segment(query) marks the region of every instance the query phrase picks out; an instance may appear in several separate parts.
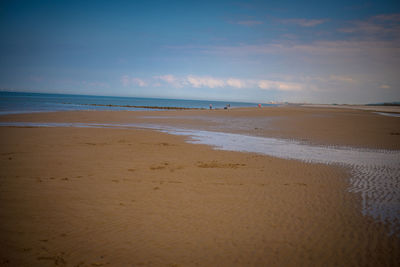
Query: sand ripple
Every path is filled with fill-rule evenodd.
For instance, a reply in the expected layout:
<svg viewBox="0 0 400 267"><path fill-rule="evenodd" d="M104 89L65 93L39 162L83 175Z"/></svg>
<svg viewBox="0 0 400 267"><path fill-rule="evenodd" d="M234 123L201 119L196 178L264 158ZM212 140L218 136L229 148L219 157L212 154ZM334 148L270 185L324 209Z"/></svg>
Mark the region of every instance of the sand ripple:
<svg viewBox="0 0 400 267"><path fill-rule="evenodd" d="M286 159L292 159L315 163L334 164L340 165L351 169L351 175L349 191L360 193L362 197L362 207L364 215L372 216L374 219L382 221L390 225L393 233L400 231L400 151L375 150L367 149L357 149L349 147L337 147L315 146L291 140L249 136L229 133L220 133L204 131L174 130L167 130L168 133L191 136L191 143L212 145L218 149L236 151L253 152Z"/></svg>

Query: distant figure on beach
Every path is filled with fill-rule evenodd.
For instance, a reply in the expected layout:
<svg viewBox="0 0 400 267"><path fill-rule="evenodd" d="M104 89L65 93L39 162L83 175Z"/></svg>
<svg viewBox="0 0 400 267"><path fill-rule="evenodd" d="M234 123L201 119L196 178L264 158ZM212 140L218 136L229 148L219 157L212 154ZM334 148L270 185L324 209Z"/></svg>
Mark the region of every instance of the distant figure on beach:
<svg viewBox="0 0 400 267"><path fill-rule="evenodd" d="M263 106L260 104L258 104L258 107L261 108Z"/></svg>
<svg viewBox="0 0 400 267"><path fill-rule="evenodd" d="M210 111L212 108L212 104L210 104L209 107Z"/></svg>

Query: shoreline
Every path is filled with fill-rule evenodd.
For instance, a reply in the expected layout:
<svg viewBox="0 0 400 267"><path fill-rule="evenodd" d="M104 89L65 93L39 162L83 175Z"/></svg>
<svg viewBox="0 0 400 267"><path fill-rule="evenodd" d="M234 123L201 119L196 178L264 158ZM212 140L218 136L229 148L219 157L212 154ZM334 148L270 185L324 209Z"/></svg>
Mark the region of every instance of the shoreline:
<svg viewBox="0 0 400 267"><path fill-rule="evenodd" d="M248 108L238 108L226 110L166 110L132 111L63 111L23 114L12 114L0 116L0 121L7 122L75 122L90 123L94 122L105 123L144 123L166 125L181 128L217 131L275 138L291 139L315 145L341 146L376 149L400 150L400 128L397 117L384 116L367 110L360 110L348 109L289 106L280 106L278 107Z"/></svg>

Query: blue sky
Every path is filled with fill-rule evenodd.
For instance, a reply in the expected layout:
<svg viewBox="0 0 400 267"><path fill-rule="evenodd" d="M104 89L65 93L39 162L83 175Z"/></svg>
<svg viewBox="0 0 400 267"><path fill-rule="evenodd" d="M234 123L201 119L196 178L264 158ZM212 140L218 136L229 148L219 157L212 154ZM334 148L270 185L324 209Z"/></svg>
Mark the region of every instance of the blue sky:
<svg viewBox="0 0 400 267"><path fill-rule="evenodd" d="M280 101L326 103L365 103L387 101L400 101L400 1L38 1L1 0L0 6L0 90L101 95L130 96L265 102Z"/></svg>

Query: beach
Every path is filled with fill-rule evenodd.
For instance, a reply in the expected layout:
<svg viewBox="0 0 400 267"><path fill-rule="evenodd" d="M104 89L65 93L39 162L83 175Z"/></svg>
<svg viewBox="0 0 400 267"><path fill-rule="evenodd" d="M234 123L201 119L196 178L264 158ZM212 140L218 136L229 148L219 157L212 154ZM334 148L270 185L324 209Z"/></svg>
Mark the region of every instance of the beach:
<svg viewBox="0 0 400 267"><path fill-rule="evenodd" d="M378 220L363 210L364 197L361 192L351 190L352 169L343 165L318 163L236 151L217 150L208 145L190 143L190 136L172 134L156 129L189 129L193 131L221 132L229 134L297 141L318 147L324 146L398 152L400 148L400 118L380 115L373 111L320 107L282 106L284 107L244 108L224 110L102 111L81 111L20 114L0 116L0 123L79 123L80 127L71 126L43 127L24 125L0 126L0 182L0 220L1 243L0 265L9 266L395 266L400 263L399 221L386 222ZM391 186L396 202L399 190L399 178L395 178ZM112 128L110 124L121 126Z"/></svg>

